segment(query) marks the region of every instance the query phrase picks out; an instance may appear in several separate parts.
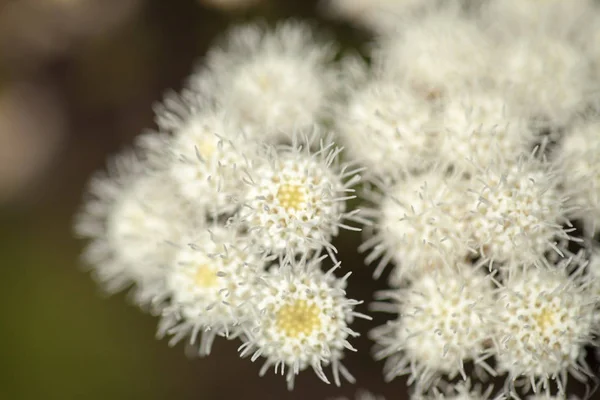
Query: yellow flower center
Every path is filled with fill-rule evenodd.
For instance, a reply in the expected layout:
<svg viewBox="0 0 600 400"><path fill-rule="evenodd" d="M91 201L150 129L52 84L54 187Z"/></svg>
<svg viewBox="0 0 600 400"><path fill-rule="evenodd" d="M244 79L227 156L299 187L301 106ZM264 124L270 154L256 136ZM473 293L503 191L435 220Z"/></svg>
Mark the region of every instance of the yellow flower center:
<svg viewBox="0 0 600 400"><path fill-rule="evenodd" d="M320 316L322 311L316 304L307 302L306 300L298 300L292 303L282 306L277 313L276 318L276 327L288 337L292 338L296 338L302 335L307 336L316 330L320 328L321 324Z"/></svg>
<svg viewBox="0 0 600 400"><path fill-rule="evenodd" d="M554 320L555 313L548 307L544 307L540 313L535 315L534 318L538 326L541 330L545 330L547 326L553 324Z"/></svg>
<svg viewBox="0 0 600 400"><path fill-rule="evenodd" d="M279 204L287 210L293 209L300 210L303 206L306 201L306 191L304 187L300 185L284 183L280 185L276 196L279 202Z"/></svg>
<svg viewBox="0 0 600 400"><path fill-rule="evenodd" d="M217 146L212 140L206 139L208 140L202 140L198 142L197 142L196 146L199 153L202 158L206 159L211 158L215 151Z"/></svg>
<svg viewBox="0 0 600 400"><path fill-rule="evenodd" d="M217 283L217 275L216 271L212 268L206 265L201 265L197 267L197 268L193 276L195 285L202 288L207 288L215 286Z"/></svg>
<svg viewBox="0 0 600 400"><path fill-rule="evenodd" d="M271 76L265 73L264 73L257 75L257 81L258 85L262 90L266 90L270 89L271 85Z"/></svg>

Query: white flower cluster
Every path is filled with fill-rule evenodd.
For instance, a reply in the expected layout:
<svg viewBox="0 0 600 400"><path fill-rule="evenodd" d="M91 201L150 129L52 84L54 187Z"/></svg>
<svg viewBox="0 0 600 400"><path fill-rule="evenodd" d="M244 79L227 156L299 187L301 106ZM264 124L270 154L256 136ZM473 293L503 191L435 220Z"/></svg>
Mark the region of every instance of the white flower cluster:
<svg viewBox="0 0 600 400"><path fill-rule="evenodd" d="M134 303L160 316L158 337L168 336L172 345L184 340L200 355L208 355L215 338L241 339L240 355L266 359L261 374L271 367L285 375L291 390L296 375L311 367L322 381L330 382L324 369L330 366L335 384L340 385L340 375L349 382L354 379L343 363L345 349L355 351L349 341L358 334L349 327L355 317L369 318L353 310L360 302L347 298L345 290L348 274L338 279L333 272L340 267L332 240L342 229L361 230L348 222L362 222L356 211L347 210L346 201L355 198L353 186L358 183L360 169L340 161L340 152L331 135L322 134L321 124L329 97L335 94L337 74L330 64L331 46L314 41L310 26L296 22L282 23L274 30L252 25L237 29L227 37L226 44L211 51L203 68L191 78L189 88L180 95L171 94L157 109L158 132L140 136L137 147L116 157L106 172L93 178L75 230L89 241L84 257L104 289L111 293L133 286ZM323 273L321 252L329 254L336 266Z"/></svg>
<svg viewBox="0 0 600 400"><path fill-rule="evenodd" d="M385 360L384 376L388 381L405 374L416 398L481 398L458 386L442 391L450 382L473 379L487 385L494 379L505 377L505 386L494 396L565 395L568 375L587 383L594 374L585 364L586 346L597 344L599 329L597 310L599 298L594 252L589 251L598 227L600 156L597 99L596 55L582 37L590 33L600 10L591 2L542 2L488 0L476 7L427 6L425 1L415 5L420 11L408 11L408 2L388 2L389 6L406 7L393 26L383 19L370 55L370 65L355 62L347 67L348 85L344 101L336 105L335 125L349 157L366 167L368 182L362 196L372 204L365 213L372 221L360 250L367 252L366 263L373 265L376 279L391 265L386 277L391 289L378 293L373 309L396 315L391 321L371 331L376 359ZM383 10L385 6L372 2L373 13L362 12L365 21ZM584 224L584 233L574 227Z"/></svg>
<svg viewBox="0 0 600 400"><path fill-rule="evenodd" d="M160 316L158 336L168 336L172 345L185 339L198 355L209 355L214 338L240 339L240 356L265 360L261 375L272 368L284 375L291 390L296 374L310 367L323 382L342 380L355 381L343 363L345 350L354 350L350 340L359 334L349 327L355 317L369 318L353 310L360 302L346 297L346 279L334 276L344 255L331 243L341 229L355 231L366 225L362 247L377 279L385 275L389 288L376 294L373 310L391 313L393 319L371 331L375 360L385 360L384 375L387 381L407 375L414 399L519 399L531 395L564 398L569 375L587 384L593 374L585 362L586 346L597 346L600 329L600 260L596 234L600 233L600 162L599 51L585 39L599 33L600 10L591 0L534 2L530 0L444 1L329 1L327 9L378 32L366 61L338 56L337 47L318 39L311 26L291 20L272 29L256 24L233 29L206 57L181 94L171 94L156 108L158 132L141 136L136 148L115 158L107 172L94 178L76 226L77 234L90 240L83 256L104 288L112 293L133 285L135 303ZM362 173L365 177L360 193L368 205L364 213L347 208ZM493 378L504 379L503 389L493 393ZM365 392L359 398L376 398Z"/></svg>

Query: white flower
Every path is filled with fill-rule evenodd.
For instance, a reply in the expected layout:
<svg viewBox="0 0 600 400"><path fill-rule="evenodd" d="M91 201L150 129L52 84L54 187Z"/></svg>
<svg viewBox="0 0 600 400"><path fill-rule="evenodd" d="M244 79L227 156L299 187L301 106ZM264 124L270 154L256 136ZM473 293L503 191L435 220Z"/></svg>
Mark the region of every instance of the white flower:
<svg viewBox="0 0 600 400"><path fill-rule="evenodd" d="M592 71L592 79L591 84L596 88L600 83L600 48L596 45L600 39L600 12L597 3L593 12L586 14L589 19L585 25L581 24L576 27L579 28L575 31L580 34L575 39L578 44L583 50L586 56L590 60Z"/></svg>
<svg viewBox="0 0 600 400"><path fill-rule="evenodd" d="M379 259L373 276L379 277L390 260L396 265L390 277L390 285L399 286L403 281L453 262L466 260L470 256L469 239L469 226L464 224L464 219L467 215L467 209L464 200L464 185L459 176L444 176L443 171L435 170L420 176L409 176L406 181L401 181L392 186L382 185L382 195L374 195L375 208L363 212L374 220L375 233L360 246L359 251L372 250L365 262L369 264Z"/></svg>
<svg viewBox="0 0 600 400"><path fill-rule="evenodd" d="M410 86L419 91L427 98L444 96L446 89L457 89L479 84L482 79L489 78L491 63L493 59L491 51L493 47L485 31L473 21L459 15L457 11L452 8L429 14L423 18L415 18L402 25L398 33L388 35L380 40L374 52L374 64L395 78L407 80Z"/></svg>
<svg viewBox="0 0 600 400"><path fill-rule="evenodd" d="M163 320L160 324L159 337L165 334L174 335L168 344L172 345L189 335L189 344L198 343L197 336L201 335L199 350L201 355L209 354L213 340L217 336L234 337L241 332L243 323L248 323L249 316L248 305L250 297L255 295L256 280L264 267L265 259L259 256L248 240L231 229L214 224L208 230L202 231L188 244L179 248L172 268L167 275L166 289L171 299L171 305L163 311Z"/></svg>
<svg viewBox="0 0 600 400"><path fill-rule="evenodd" d="M209 111L194 114L174 133L171 146L172 158L170 165L171 175L179 186L182 194L193 204L219 214L235 211L245 190L246 186L243 182L247 175L247 169L251 167L251 160L246 156L254 154L253 143L246 139L243 133L231 125L225 113Z"/></svg>
<svg viewBox="0 0 600 400"><path fill-rule="evenodd" d="M336 126L349 157L366 166L369 174L382 177L389 176L398 176L411 170L422 170L432 163L438 153L438 143L440 136L433 123L435 105L418 95L401 81L382 78L375 78L350 93L346 104L337 108L336 117Z"/></svg>
<svg viewBox="0 0 600 400"><path fill-rule="evenodd" d="M440 268L413 281L409 287L381 293L378 297L382 299L392 299L391 303L374 304L376 309L400 314L397 320L375 329L371 334L376 343L376 359L387 358L384 370L385 378L389 381L398 376L409 374L409 384L416 382L418 390L427 389L434 380L444 373L452 379L459 374L466 380L464 363L471 360L492 374L494 373L484 360L490 355L484 354L485 341L490 338L490 312L493 308L493 295L490 276L476 270L468 264L457 264L446 268Z"/></svg>
<svg viewBox="0 0 600 400"><path fill-rule="evenodd" d="M495 314L498 321L495 334L497 366L500 373L508 372L507 389L511 394L515 391L514 384L519 377L536 392L543 388L547 388L550 381L555 381L560 392L564 394L568 372L581 381L587 381L587 374L591 374L585 363L585 352L582 348L591 341L593 335L592 322L594 299L582 284L581 271L577 269L570 277L565 265L560 265L552 269L528 268L513 271L505 284L498 289Z"/></svg>
<svg viewBox="0 0 600 400"><path fill-rule="evenodd" d="M136 302L142 306L149 304L155 295L163 290L164 276L174 257L175 244L191 230L204 224L205 214L200 210L190 208L181 199L181 195L165 173L152 170L133 153L125 153L114 160L109 166L109 173L98 175L92 179L89 186L90 198L86 200L75 227L77 234L92 240L84 253L84 259L95 268L95 274L109 292L114 292L125 288L132 282L136 283Z"/></svg>
<svg viewBox="0 0 600 400"><path fill-rule="evenodd" d="M286 381L290 390L293 388L295 376L310 366L321 380L330 383L322 367L331 366L335 384L340 385L340 372L347 381L354 382L354 378L341 363L345 349L356 351L347 340L359 335L347 326L357 317L370 318L353 311L354 307L362 302L346 299L344 288L348 274L341 280L335 277L333 273L334 268L324 273L318 268L322 258L307 261L293 262L274 267L261 279L262 285L252 298L256 311L256 318L254 325L249 331L246 343L240 348L242 357L253 354L252 361L261 356L267 359L260 372L261 376L272 366L283 375L287 367Z"/></svg>
<svg viewBox="0 0 600 400"><path fill-rule="evenodd" d="M142 158L149 168L156 170L164 170L168 167L170 160L169 153L168 153L171 147L171 135L161 132L149 131L135 138L135 146L139 149L140 158Z"/></svg>
<svg viewBox="0 0 600 400"><path fill-rule="evenodd" d="M445 102L439 123L439 129L444 132L442 144L439 153L440 157L460 170L472 170L474 165L483 165L496 157L509 161L516 161L519 156L530 151L537 137L528 125L528 120L515 113L506 100L506 94L498 91L486 90L481 89L473 91L461 91L450 94Z"/></svg>
<svg viewBox="0 0 600 400"><path fill-rule="evenodd" d="M136 180L117 201L107 220L107 239L109 244L116 252L119 259L128 265L127 269L139 287L156 286L155 290L161 290L166 272L171 265L175 254L175 245L192 230L204 224L205 218L200 209L193 209L184 201L167 174L158 173L143 176ZM149 301L153 294L152 292L148 294Z"/></svg>
<svg viewBox="0 0 600 400"><path fill-rule="evenodd" d="M403 18L409 18L436 5L436 0L322 0L319 6L324 14L330 17L338 18L348 20L355 24L369 29L376 32L384 32L394 30L403 20Z"/></svg>
<svg viewBox="0 0 600 400"><path fill-rule="evenodd" d="M143 174L144 165L136 154L132 152L123 152L109 161L107 172L97 173L90 181L86 190L86 196L84 203L76 217L74 229L77 236L89 240L83 254L84 261L92 267L94 276L101 284L106 291L111 294L124 289L132 283L132 277L128 270L128 265L120 260L117 254L117 250L107 238L107 228L108 220L114 209L115 205L135 181Z"/></svg>
<svg viewBox="0 0 600 400"><path fill-rule="evenodd" d="M594 247L591 252L590 260L588 266L588 270L591 278L593 282L592 288L594 288L600 301L600 247Z"/></svg>
<svg viewBox="0 0 600 400"><path fill-rule="evenodd" d="M552 34L571 35L585 27L587 23L591 23L587 18L596 12L594 8L594 0L546 0L542 1L532 0L486 0L483 5L483 14L485 22L490 24L502 34L510 34L516 41L526 35L530 35L534 30L552 32Z"/></svg>
<svg viewBox="0 0 600 400"><path fill-rule="evenodd" d="M575 112L582 109L587 98L591 71L589 63L583 52L567 39L556 37L552 35L532 34L517 38L510 38L498 46L497 53L498 59L495 70L495 79L499 84L504 86L510 94L509 101L514 104L515 110L520 110L524 116L531 118L538 118L554 125L560 125L565 123L573 116Z"/></svg>
<svg viewBox="0 0 600 400"><path fill-rule="evenodd" d="M535 264L544 263L543 258L544 253L551 251L562 254L556 243L561 240L574 240L568 234L573 228L563 228L562 224L568 224L565 214L565 201L558 189L558 182L556 174L549 163L534 154L523 156L515 163L499 160L486 163L487 167L474 176L470 184L469 194L471 198L469 224L473 237L473 246L479 249L483 260L490 263L506 263L510 266L514 264Z"/></svg>
<svg viewBox="0 0 600 400"><path fill-rule="evenodd" d="M573 209L571 217L582 219L592 233L600 230L600 121L593 121L586 123L580 124L567 131L554 154L555 161L561 176L561 182L564 192L569 199L568 203Z"/></svg>
<svg viewBox="0 0 600 400"><path fill-rule="evenodd" d="M600 330L600 247L594 247L591 251L589 262L587 266L588 275L588 279L590 279L590 289L597 300L596 309L594 316L594 324L597 330ZM598 354L600 355L600 350Z"/></svg>
<svg viewBox="0 0 600 400"><path fill-rule="evenodd" d="M323 118L333 95L338 86L337 72L329 64L338 52L329 44L318 41L311 26L299 22L289 21L279 24L273 32L260 25L247 25L233 29L226 38L223 46L212 49L206 57L206 66L193 76L190 83L192 89L215 101L225 109L231 118L257 135L260 140L271 141L281 136L285 138L296 129L308 127Z"/></svg>
<svg viewBox="0 0 600 400"><path fill-rule="evenodd" d="M248 228L257 244L274 253L304 253L325 247L332 256L336 250L330 242L332 238L338 234L339 228L355 229L344 224L345 220L359 220L356 216L357 211L346 211L346 200L354 198L352 186L360 180L360 176L346 164L339 166L338 157L341 150L328 139L320 141L318 150L310 151L311 139L302 140L297 137L299 141L290 146L269 147L264 155L265 163L251 172L252 184L246 193L244 206L239 211L239 220Z"/></svg>

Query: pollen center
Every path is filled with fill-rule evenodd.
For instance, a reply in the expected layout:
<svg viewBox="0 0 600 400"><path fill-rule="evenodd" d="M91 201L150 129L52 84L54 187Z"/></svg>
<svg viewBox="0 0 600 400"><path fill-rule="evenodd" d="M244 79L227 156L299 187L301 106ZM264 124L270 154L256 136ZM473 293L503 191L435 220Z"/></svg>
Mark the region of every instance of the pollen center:
<svg viewBox="0 0 600 400"><path fill-rule="evenodd" d="M276 324L278 329L284 333L287 337L294 338L301 336L308 336L314 331L320 328L321 323L320 318L321 310L316 304L307 302L306 300L298 300L292 303L284 305L279 310L276 317Z"/></svg>
<svg viewBox="0 0 600 400"><path fill-rule="evenodd" d="M534 319L541 330L545 330L548 325L553 324L554 316L555 315L553 311L547 307L544 307L540 313L534 316Z"/></svg>
<svg viewBox="0 0 600 400"><path fill-rule="evenodd" d="M211 157L214 153L216 149L216 145L210 140L202 140L197 142L196 147L198 152L202 158L206 159Z"/></svg>
<svg viewBox="0 0 600 400"><path fill-rule="evenodd" d="M262 90L266 90L270 89L271 85L271 78L268 74L264 73L257 75L257 81L258 85Z"/></svg>
<svg viewBox="0 0 600 400"><path fill-rule="evenodd" d="M196 270L193 276L194 282L197 287L204 288L214 287L217 283L217 275L213 268L206 265L199 265Z"/></svg>
<svg viewBox="0 0 600 400"><path fill-rule="evenodd" d="M288 210L293 209L298 210L302 209L304 204L306 200L306 192L304 187L300 185L283 183L279 187L277 194L277 198L281 206Z"/></svg>

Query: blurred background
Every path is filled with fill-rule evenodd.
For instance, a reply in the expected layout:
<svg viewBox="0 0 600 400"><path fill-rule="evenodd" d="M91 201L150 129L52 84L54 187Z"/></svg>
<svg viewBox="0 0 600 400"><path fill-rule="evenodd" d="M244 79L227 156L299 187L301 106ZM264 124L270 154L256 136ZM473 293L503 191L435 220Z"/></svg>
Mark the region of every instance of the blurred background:
<svg viewBox="0 0 600 400"><path fill-rule="evenodd" d="M270 372L265 378L258 378L259 364L237 358L237 342L218 341L210 358L191 360L185 356L182 345L172 349L154 337L157 320L128 305L125 294L104 299L89 276L82 271L78 258L82 245L72 237L72 219L80 201L86 181L94 171L103 167L107 156L132 143L135 135L154 127L152 107L168 89L178 90L213 40L233 23L260 18L274 20L291 16L311 19L333 32L344 45L357 47L369 38L348 26L318 19L315 0L254 0L254 7L246 9L235 8L243 0L0 0L0 286L0 399L8 399L234 399L319 399L352 394L361 387L394 399L405 399L405 384L401 379L384 386L381 375L382 365L371 360L369 341L364 337L353 342L360 352L348 355L347 363L360 384L337 387L321 383L311 371L299 376L294 393L286 390L284 378ZM355 270L349 285L349 296L369 301L375 288L370 269L362 267L363 256L355 253L361 235L346 234L336 243L346 268ZM374 323L355 322L354 329L365 334Z"/></svg>

